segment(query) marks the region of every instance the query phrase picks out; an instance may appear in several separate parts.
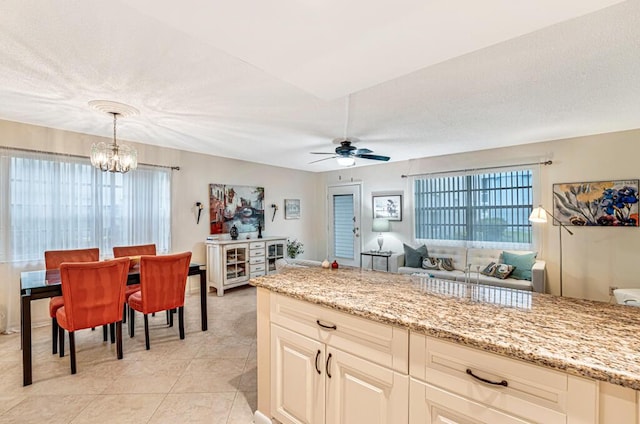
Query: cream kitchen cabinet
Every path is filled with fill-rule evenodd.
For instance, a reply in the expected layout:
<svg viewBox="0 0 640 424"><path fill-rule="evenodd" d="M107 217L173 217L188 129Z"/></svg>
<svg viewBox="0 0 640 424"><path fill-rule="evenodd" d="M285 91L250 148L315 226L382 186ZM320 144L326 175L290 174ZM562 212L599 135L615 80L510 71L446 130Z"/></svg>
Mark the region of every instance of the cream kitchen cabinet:
<svg viewBox="0 0 640 424"><path fill-rule="evenodd" d="M282 296L275 296L272 304L271 345L271 411L273 418L283 423L325 423L346 424L357 423L386 424L406 423L408 419L408 377L406 373L406 360L408 332L385 324L375 323Z"/></svg>
<svg viewBox="0 0 640 424"><path fill-rule="evenodd" d="M597 423L597 382L549 369L418 334L412 333L410 337L410 393L410 424L458 423L471 424L481 423L502 424L542 423L546 424Z"/></svg>
<svg viewBox="0 0 640 424"><path fill-rule="evenodd" d="M218 296L223 296L225 290L247 284L250 278L260 277L268 273L266 261L267 243L286 243L286 238L278 237L266 237L262 239L240 240L206 240L207 258L207 277L209 286L216 289Z"/></svg>

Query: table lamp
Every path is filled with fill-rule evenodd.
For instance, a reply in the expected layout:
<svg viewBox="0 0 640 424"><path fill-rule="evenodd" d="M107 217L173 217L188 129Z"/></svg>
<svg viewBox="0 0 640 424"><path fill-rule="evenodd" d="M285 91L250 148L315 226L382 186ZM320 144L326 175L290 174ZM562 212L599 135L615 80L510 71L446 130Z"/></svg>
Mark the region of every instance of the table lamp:
<svg viewBox="0 0 640 424"><path fill-rule="evenodd" d="M379 247L379 250L381 253L384 240L383 232L390 232L390 223L388 219L382 218L374 218L372 228L373 232L380 232L377 238L377 242Z"/></svg>

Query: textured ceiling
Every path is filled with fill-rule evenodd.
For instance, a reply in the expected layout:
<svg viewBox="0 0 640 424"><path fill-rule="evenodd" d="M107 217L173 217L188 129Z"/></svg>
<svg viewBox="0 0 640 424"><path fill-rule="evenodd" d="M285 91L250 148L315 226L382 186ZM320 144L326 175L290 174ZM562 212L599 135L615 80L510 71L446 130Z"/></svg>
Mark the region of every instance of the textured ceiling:
<svg viewBox="0 0 640 424"><path fill-rule="evenodd" d="M346 135L358 138L357 146L400 160L636 128L640 128L640 1L520 1L506 0L468 1L314 1L306 0L221 2L132 0L124 2L4 0L0 18L0 118L104 136L111 135L111 121L86 106L91 99L108 99L129 104L140 110L140 115L119 121L118 135L122 139L310 171L322 171L339 168L333 159L309 165L318 158L309 151L333 151L332 139ZM358 158L356 166L376 163Z"/></svg>

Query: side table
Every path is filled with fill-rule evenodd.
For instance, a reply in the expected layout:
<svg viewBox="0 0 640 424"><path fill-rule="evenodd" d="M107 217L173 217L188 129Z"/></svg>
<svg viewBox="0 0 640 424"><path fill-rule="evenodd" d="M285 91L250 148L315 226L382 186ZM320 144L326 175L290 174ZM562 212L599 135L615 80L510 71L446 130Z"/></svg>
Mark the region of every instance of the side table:
<svg viewBox="0 0 640 424"><path fill-rule="evenodd" d="M375 257L382 257L386 259L386 272L390 271L389 270L389 259L392 255L392 251L369 251L365 252L361 252L360 255L360 268L362 268L362 257L365 256L369 256L371 259L371 268L373 271L374 267L374 261Z"/></svg>

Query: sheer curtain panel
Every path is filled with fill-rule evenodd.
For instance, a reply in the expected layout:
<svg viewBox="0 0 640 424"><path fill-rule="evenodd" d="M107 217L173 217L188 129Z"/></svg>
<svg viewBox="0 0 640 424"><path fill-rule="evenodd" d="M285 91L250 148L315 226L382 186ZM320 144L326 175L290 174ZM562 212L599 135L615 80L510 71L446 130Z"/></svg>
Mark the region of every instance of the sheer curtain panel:
<svg viewBox="0 0 640 424"><path fill-rule="evenodd" d="M102 172L92 167L87 159L44 153L29 152L5 149L0 151L0 181L2 192L0 226L2 233L1 260L10 262L41 261L44 250L71 249L99 247L103 254L109 255L114 245L155 243L159 252L168 252L170 247L171 205L171 169L141 166L136 170L126 174Z"/></svg>

